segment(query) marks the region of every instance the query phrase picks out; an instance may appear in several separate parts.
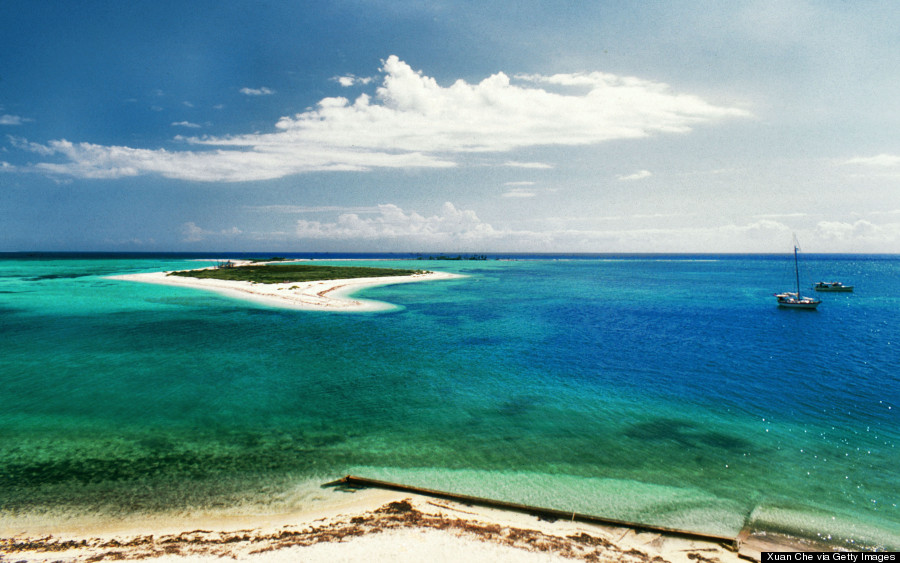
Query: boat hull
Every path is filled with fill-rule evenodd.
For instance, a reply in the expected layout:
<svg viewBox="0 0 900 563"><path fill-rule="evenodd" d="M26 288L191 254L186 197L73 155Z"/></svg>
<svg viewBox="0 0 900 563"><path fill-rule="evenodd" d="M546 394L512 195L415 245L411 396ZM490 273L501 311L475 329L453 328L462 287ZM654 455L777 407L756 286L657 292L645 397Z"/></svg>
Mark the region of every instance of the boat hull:
<svg viewBox="0 0 900 563"><path fill-rule="evenodd" d="M816 283L813 287L815 291L824 292L853 292L853 286L847 286L840 282L833 281L829 282L820 281Z"/></svg>
<svg viewBox="0 0 900 563"><path fill-rule="evenodd" d="M779 302L778 306L782 308L801 309L813 310L817 308L821 301L814 301L812 302Z"/></svg>
<svg viewBox="0 0 900 563"><path fill-rule="evenodd" d="M783 293L781 294L776 294L778 306L783 308L804 309L815 309L822 301L810 297L800 296L796 293Z"/></svg>

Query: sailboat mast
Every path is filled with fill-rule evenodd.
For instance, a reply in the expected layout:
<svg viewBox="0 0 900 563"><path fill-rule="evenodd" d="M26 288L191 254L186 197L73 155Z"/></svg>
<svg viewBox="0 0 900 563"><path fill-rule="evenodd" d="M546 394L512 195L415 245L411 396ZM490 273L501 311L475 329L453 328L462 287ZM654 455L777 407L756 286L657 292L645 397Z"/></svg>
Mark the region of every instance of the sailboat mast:
<svg viewBox="0 0 900 563"><path fill-rule="evenodd" d="M794 246L795 264L795 273L796 279L797 295L797 299L800 299L800 285L799 274L798 253L798 249L796 245Z"/></svg>

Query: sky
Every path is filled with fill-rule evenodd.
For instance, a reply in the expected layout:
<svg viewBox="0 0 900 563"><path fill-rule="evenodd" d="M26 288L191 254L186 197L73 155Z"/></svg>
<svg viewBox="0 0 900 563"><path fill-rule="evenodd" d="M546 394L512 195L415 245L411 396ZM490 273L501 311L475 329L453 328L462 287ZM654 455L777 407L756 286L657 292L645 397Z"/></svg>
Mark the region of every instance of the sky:
<svg viewBox="0 0 900 563"><path fill-rule="evenodd" d="M493 252L790 253L795 233L804 252L900 253L900 13L893 1L487 1L334 0L330 2L206 0L102 1L4 0L0 5L0 251Z"/></svg>

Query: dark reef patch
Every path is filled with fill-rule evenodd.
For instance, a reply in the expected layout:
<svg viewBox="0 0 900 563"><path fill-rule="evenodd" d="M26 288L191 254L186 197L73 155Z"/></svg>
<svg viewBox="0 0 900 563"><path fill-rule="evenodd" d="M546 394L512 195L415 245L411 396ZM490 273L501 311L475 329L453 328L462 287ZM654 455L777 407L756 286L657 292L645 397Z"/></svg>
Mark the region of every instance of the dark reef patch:
<svg viewBox="0 0 900 563"><path fill-rule="evenodd" d="M687 421L672 419L657 419L657 420L631 425L623 434L628 437L637 440L653 442L671 441L685 447L701 449L708 447L713 447L733 451L743 451L751 448L752 444L744 439L721 432L707 430Z"/></svg>

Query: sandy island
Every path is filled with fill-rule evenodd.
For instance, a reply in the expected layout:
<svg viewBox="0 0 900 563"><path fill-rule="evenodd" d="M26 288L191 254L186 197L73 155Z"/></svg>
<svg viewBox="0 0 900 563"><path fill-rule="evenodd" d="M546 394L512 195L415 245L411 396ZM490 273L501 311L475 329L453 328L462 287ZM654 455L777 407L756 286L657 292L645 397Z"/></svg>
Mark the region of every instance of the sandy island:
<svg viewBox="0 0 900 563"><path fill-rule="evenodd" d="M123 280L208 290L230 297L247 300L274 307L308 310L319 310L353 312L364 312L394 309L392 304L348 297L353 293L367 287L424 281L442 280L466 277L458 274L438 272L431 272L413 275L297 282L275 284L170 276L168 271L111 276L106 279ZM247 263L235 263L242 266Z"/></svg>
<svg viewBox="0 0 900 563"><path fill-rule="evenodd" d="M599 561L634 563L704 563L733 563L743 559L759 560L759 549L769 550L766 545L744 546L739 552L716 542L675 537L620 527L595 525L563 520L547 521L530 515L479 507L402 492L374 489L347 491L327 489L327 502L311 512L267 517L195 520L124 526L53 531L53 535L5 530L0 538L0 562L83 562L135 559L163 562L214 562L224 558L264 563L299 562L410 562L429 561L502 562ZM785 546L770 546L787 552Z"/></svg>

